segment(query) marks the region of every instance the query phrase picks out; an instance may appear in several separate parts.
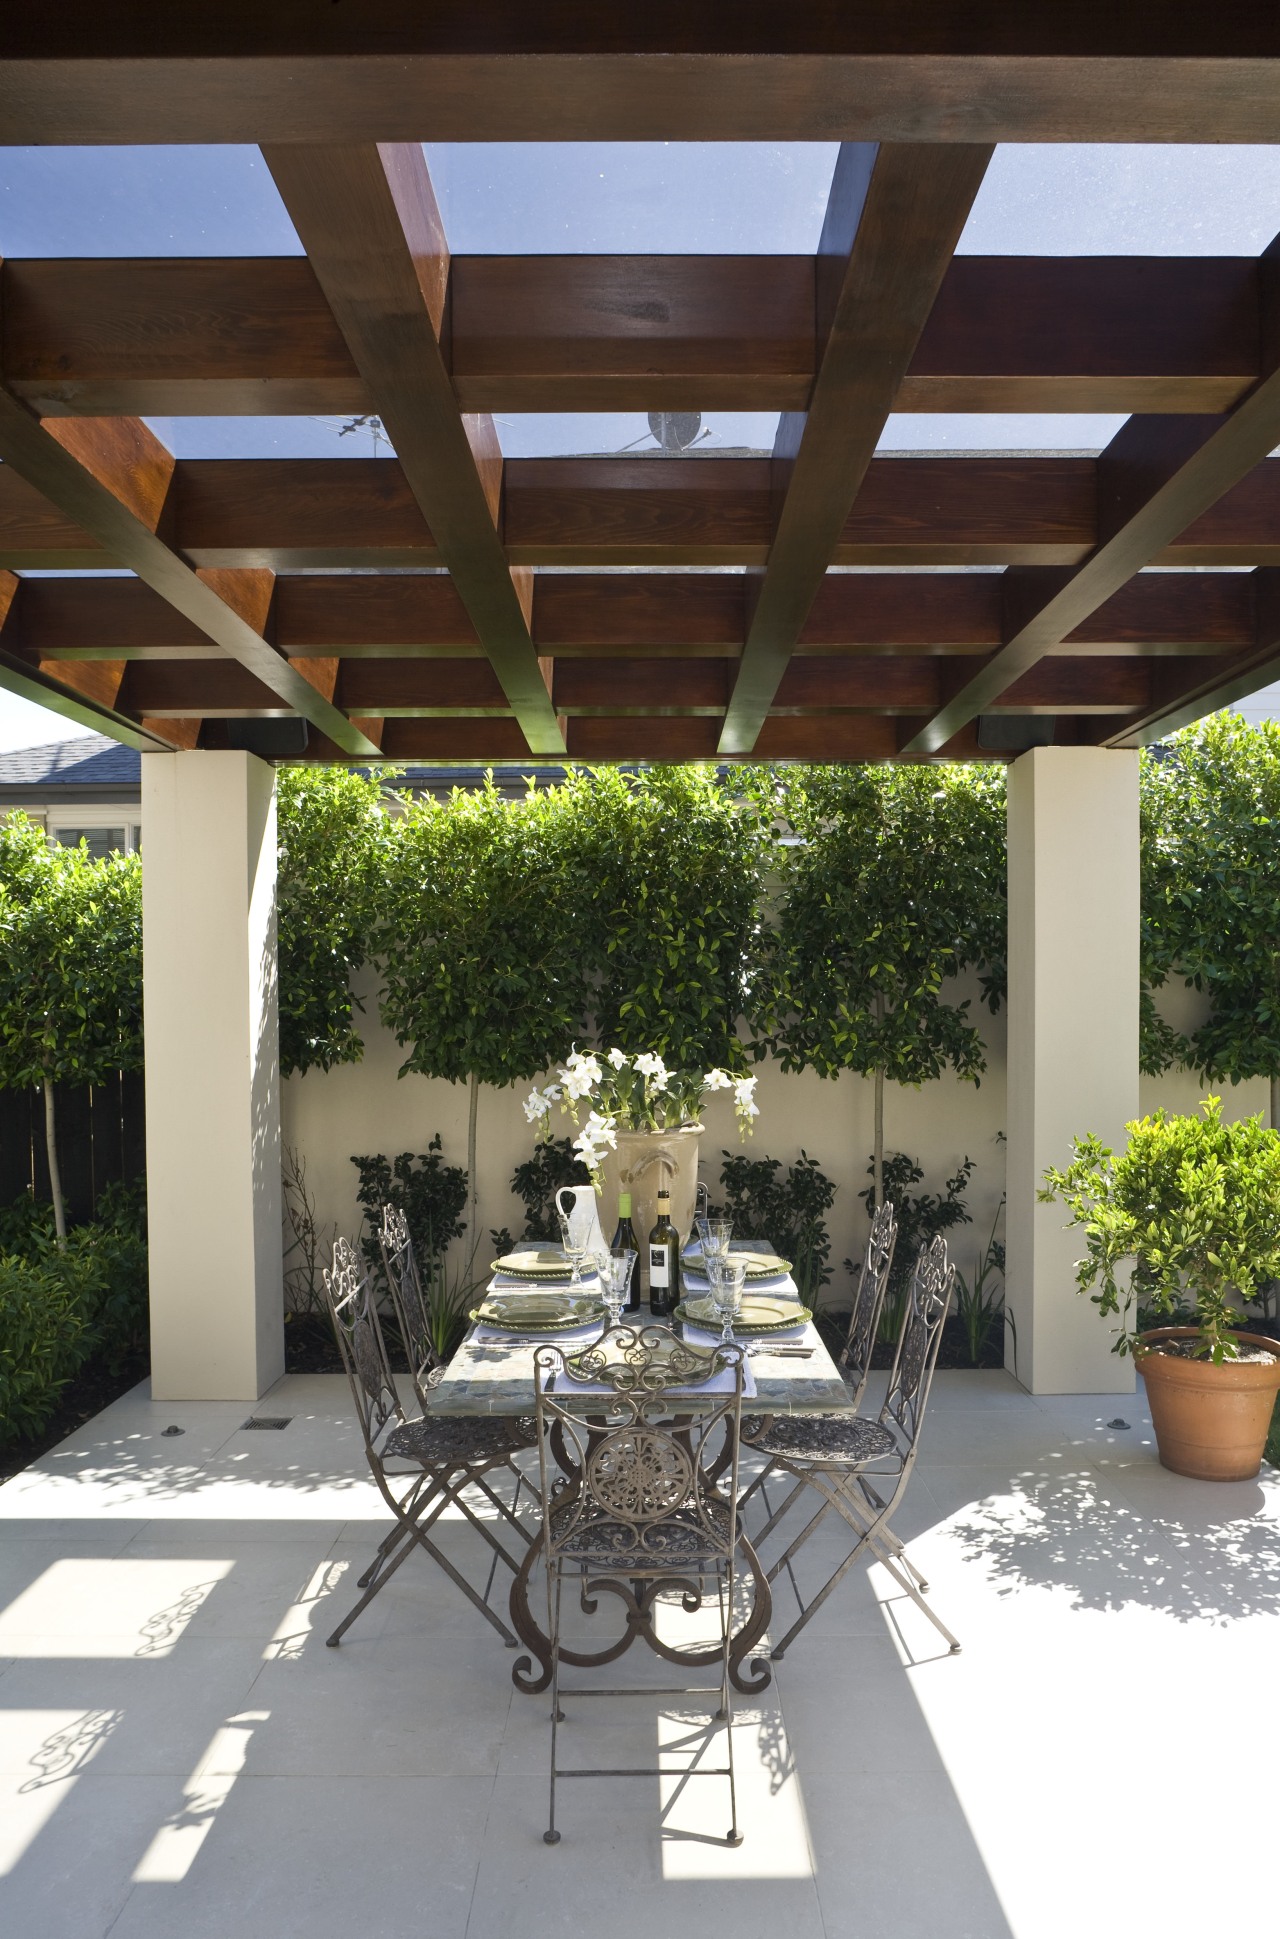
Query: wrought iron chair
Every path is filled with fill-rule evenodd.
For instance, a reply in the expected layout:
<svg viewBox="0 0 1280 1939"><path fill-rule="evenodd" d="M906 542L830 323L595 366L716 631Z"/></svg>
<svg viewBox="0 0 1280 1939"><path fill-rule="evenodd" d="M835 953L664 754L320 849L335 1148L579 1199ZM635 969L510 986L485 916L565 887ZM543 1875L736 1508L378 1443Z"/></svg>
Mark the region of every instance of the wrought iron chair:
<svg viewBox="0 0 1280 1939"><path fill-rule="evenodd" d="M876 1210L864 1249L846 1335L836 1365L849 1390L851 1406L858 1409L864 1396L897 1239L897 1214L891 1202L885 1199ZM750 1447L759 1447L759 1436L772 1425L771 1418L755 1418L743 1421L743 1441ZM777 1462L770 1458L742 1496L740 1510L776 1471ZM799 1482L779 1511L780 1517L796 1498L806 1483Z"/></svg>
<svg viewBox="0 0 1280 1939"><path fill-rule="evenodd" d="M514 1529L525 1545L534 1538L488 1484L487 1475L497 1468L511 1468L512 1442L504 1421L477 1416L406 1418L390 1369L371 1277L346 1239L335 1242L333 1268L323 1273L327 1301L363 1434L371 1474L396 1523L358 1583L365 1593L326 1641L333 1648L416 1547L429 1554L512 1648L516 1639L487 1602L499 1558L515 1573L524 1555L513 1556L464 1498L465 1487L472 1484L486 1496L503 1523ZM481 1595L429 1537L429 1529L452 1504L495 1552L485 1593Z"/></svg>
<svg viewBox="0 0 1280 1939"><path fill-rule="evenodd" d="M818 1491L823 1504L766 1573L772 1583L831 1511L842 1517L856 1538L853 1548L815 1596L801 1603L801 1615L769 1653L778 1661L864 1550L869 1549L957 1652L961 1645L923 1598L928 1585L890 1525L910 1479L955 1277L941 1235L917 1257L885 1399L875 1419L858 1413L774 1418L753 1444L779 1469ZM795 1498L795 1490L754 1537L757 1548L767 1540Z"/></svg>
<svg viewBox="0 0 1280 1939"><path fill-rule="evenodd" d="M704 1353L674 1341L663 1328L621 1326L610 1330L596 1346L571 1356L549 1344L535 1352L548 1633L551 1645L551 1754L549 1825L543 1839L555 1844L557 1779L671 1775L662 1768L560 1768L557 1758L562 1695L705 1695L717 1698L716 1720L726 1726L726 1766L690 1768L678 1775L728 1777L731 1821L727 1843L739 1844L734 1771L730 1667L735 1559L738 1543L737 1462L745 1353L734 1343ZM627 1613L627 1636L597 1660L619 1656L638 1631L672 1661L688 1660L655 1636L655 1606L662 1591L679 1592L685 1612L695 1613L713 1583L719 1607L719 1681L714 1685L563 1689L561 1682L561 1602L566 1574L578 1579L583 1612L592 1613L601 1592L619 1596ZM732 1454L723 1491L715 1482L711 1448L724 1433L731 1439ZM574 1471L568 1476L552 1467L552 1430L575 1452ZM702 1394L703 1410L690 1408L691 1395L727 1371L730 1384Z"/></svg>

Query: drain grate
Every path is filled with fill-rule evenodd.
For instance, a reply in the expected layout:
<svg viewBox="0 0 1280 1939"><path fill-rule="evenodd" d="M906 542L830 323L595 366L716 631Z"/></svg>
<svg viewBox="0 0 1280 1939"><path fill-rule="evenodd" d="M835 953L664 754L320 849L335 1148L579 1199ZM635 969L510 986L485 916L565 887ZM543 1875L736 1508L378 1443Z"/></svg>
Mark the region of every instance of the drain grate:
<svg viewBox="0 0 1280 1939"><path fill-rule="evenodd" d="M292 1417L251 1417L242 1424L242 1430L284 1430L291 1422Z"/></svg>

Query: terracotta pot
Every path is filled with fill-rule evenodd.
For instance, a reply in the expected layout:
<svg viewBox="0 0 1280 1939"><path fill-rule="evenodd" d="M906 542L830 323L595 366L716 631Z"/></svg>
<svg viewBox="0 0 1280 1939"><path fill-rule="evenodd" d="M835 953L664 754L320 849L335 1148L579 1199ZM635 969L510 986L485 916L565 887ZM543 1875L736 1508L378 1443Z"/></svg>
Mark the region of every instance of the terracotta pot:
<svg viewBox="0 0 1280 1939"><path fill-rule="evenodd" d="M702 1125L694 1125L668 1131L655 1132L618 1130L616 1149L606 1154L601 1168L604 1182L602 1218L607 1232L616 1224L618 1193L625 1190L632 1194L632 1223L642 1249L657 1218L657 1192L663 1184L671 1191L671 1216L684 1244L692 1231Z"/></svg>
<svg viewBox="0 0 1280 1939"><path fill-rule="evenodd" d="M1260 1348L1277 1356L1270 1362L1225 1362L1219 1365L1160 1353L1162 1341L1197 1337L1195 1328L1173 1327L1144 1333L1134 1355L1145 1384L1161 1463L1173 1472L1199 1479L1225 1481L1249 1479L1258 1474L1280 1380L1280 1341L1242 1332L1233 1336L1244 1345Z"/></svg>

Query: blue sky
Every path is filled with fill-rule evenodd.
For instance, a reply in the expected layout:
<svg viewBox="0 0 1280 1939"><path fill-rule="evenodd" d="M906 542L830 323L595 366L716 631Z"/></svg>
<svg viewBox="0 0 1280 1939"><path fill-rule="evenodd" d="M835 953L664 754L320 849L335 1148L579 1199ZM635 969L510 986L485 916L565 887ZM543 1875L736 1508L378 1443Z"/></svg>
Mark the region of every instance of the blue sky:
<svg viewBox="0 0 1280 1939"><path fill-rule="evenodd" d="M807 253L816 245L835 155L830 144L457 144L427 148L451 247L459 253ZM1258 254L1280 231L1280 147L1026 145L998 149L960 244L961 252L991 254ZM252 147L0 149L0 256L300 254L298 241L263 162ZM1122 420L1108 417L951 417L915 415L890 419L881 448L1101 448ZM368 455L363 436L341 436L337 419L154 419L156 431L181 455ZM616 450L648 435L643 415L502 418L498 427L509 455ZM48 712L0 693L0 748L65 737L77 730ZM770 445L774 420L768 414L707 414L708 446Z"/></svg>

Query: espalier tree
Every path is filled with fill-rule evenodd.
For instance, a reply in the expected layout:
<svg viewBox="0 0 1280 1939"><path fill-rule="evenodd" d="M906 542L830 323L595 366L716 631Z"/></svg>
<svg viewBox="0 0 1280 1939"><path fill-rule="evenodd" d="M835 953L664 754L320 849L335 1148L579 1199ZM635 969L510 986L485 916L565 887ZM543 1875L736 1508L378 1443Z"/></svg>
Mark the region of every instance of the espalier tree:
<svg viewBox="0 0 1280 1939"><path fill-rule="evenodd" d="M884 1107L886 1082L917 1086L949 1069L976 1083L985 1068L985 1047L967 998L956 1001L946 984L966 969L978 970L985 1000L995 1012L1004 993L1006 944L1004 771L984 766L886 766L791 769L753 779L795 838L781 847L775 915L763 940L753 1007L760 1053L776 1055L787 1072L810 1068L829 1078L849 1069L874 1079L873 1186L877 1205L884 1190Z"/></svg>
<svg viewBox="0 0 1280 1939"><path fill-rule="evenodd" d="M1210 998L1209 1016L1187 1037L1179 1037L1157 1017L1149 996L1144 1004L1143 1068L1156 1072L1179 1060L1213 1082L1268 1078L1272 1127L1280 1126L1280 725L1268 721L1254 727L1235 714L1221 713L1178 735L1169 746L1144 756L1142 783L1143 964L1145 984L1155 988L1177 975Z"/></svg>
<svg viewBox="0 0 1280 1939"><path fill-rule="evenodd" d="M364 965L393 828L383 809L385 781L338 768L280 768L277 775L278 823L278 937L280 1065L284 1075L361 1060L364 1045L356 1025L357 1001L351 990L351 975Z"/></svg>
<svg viewBox="0 0 1280 1939"><path fill-rule="evenodd" d="M410 1049L400 1075L413 1072L469 1085L468 1148L470 1255L478 1240L476 1157L479 1086L504 1087L533 1076L567 1053L582 1023L585 977L574 906L574 873L566 864L551 793L531 791L514 803L500 797L490 777L475 793L456 790L446 802L427 797L408 805L388 850L373 946L382 975L381 1014L400 1044Z"/></svg>
<svg viewBox="0 0 1280 1939"><path fill-rule="evenodd" d="M658 767L636 776L609 769L575 771L549 801L567 867L574 876L570 916L588 974L590 1033L601 1047L655 1053L672 1069L746 1068L737 1026L746 1006L748 972L756 935L764 853L761 816L753 802L737 800L709 769Z"/></svg>
<svg viewBox="0 0 1280 1939"><path fill-rule="evenodd" d="M48 1169L58 1242L65 1243L66 1221L58 1158L54 1085L60 1083L98 1085L118 1071L139 1067L142 1059L141 877L139 857L116 855L93 860L85 847L51 847L43 831L16 814L0 826L0 1086L37 1089L43 1096Z"/></svg>

